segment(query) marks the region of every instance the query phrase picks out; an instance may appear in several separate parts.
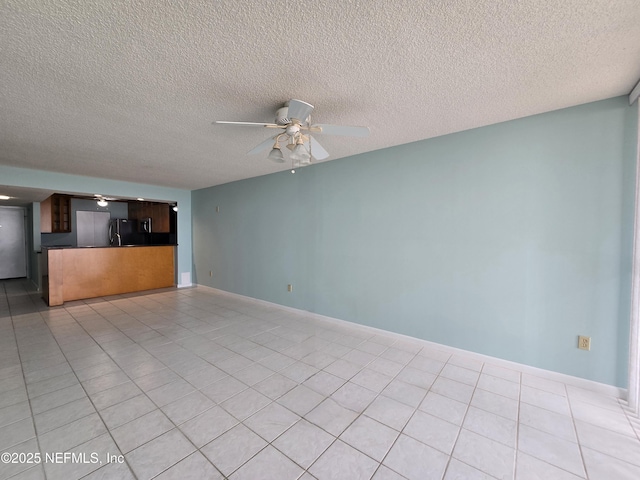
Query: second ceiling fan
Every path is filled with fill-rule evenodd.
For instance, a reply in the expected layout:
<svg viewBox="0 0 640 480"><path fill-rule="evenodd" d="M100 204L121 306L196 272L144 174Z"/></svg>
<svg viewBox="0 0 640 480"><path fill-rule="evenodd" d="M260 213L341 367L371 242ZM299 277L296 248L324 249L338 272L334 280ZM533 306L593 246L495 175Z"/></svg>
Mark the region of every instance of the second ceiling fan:
<svg viewBox="0 0 640 480"><path fill-rule="evenodd" d="M214 122L220 124L228 124L246 126L259 126L282 130L274 136L270 137L247 153L256 154L271 148L268 158L276 163L284 163L285 159L281 149L281 141L290 151L290 157L295 168L311 164L312 157L320 161L329 157L329 154L310 133L342 136L365 137L370 133L368 127L352 126L343 126L324 124L310 124L310 115L315 106L300 100L292 99L276 111L275 123L220 121Z"/></svg>

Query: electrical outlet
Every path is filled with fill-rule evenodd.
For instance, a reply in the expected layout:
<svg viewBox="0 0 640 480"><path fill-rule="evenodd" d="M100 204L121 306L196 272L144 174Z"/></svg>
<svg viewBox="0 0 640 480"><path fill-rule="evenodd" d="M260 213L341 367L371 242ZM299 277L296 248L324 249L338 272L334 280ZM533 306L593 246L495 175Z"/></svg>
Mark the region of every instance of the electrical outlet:
<svg viewBox="0 0 640 480"><path fill-rule="evenodd" d="M216 206L216 213L219 213L220 209L219 210L219 206Z"/></svg>
<svg viewBox="0 0 640 480"><path fill-rule="evenodd" d="M580 349L589 351L590 350L591 342L591 338L586 336L579 336L578 339L578 348Z"/></svg>
<svg viewBox="0 0 640 480"><path fill-rule="evenodd" d="M212 271L209 271L209 276L212 277Z"/></svg>
<svg viewBox="0 0 640 480"><path fill-rule="evenodd" d="M287 289L288 292L292 292L293 291L293 287L292 284L288 284Z"/></svg>

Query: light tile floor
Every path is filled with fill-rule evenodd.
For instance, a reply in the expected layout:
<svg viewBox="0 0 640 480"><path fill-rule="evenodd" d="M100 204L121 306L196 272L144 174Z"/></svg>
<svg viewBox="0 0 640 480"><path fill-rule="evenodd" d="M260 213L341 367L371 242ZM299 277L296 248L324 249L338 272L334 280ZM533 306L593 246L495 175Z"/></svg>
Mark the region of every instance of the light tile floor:
<svg viewBox="0 0 640 480"><path fill-rule="evenodd" d="M479 360L470 356L358 327L334 323L202 288L163 291L67 303L63 307L47 308L25 281L0 281L0 452L14 453L15 463L0 463L0 479L229 479L380 480L407 479L640 479L640 421L627 415L619 400ZM76 454L65 459L63 451Z"/></svg>

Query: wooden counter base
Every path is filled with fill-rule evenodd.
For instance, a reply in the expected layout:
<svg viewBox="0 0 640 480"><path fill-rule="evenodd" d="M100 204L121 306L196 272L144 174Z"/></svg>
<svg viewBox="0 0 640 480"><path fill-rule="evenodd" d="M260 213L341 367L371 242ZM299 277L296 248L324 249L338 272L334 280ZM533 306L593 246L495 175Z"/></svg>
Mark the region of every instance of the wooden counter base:
<svg viewBox="0 0 640 480"><path fill-rule="evenodd" d="M174 246L137 246L135 247L113 247L44 249L47 273L43 279L43 295L49 306L61 305L66 301L127 293L175 286L174 259Z"/></svg>

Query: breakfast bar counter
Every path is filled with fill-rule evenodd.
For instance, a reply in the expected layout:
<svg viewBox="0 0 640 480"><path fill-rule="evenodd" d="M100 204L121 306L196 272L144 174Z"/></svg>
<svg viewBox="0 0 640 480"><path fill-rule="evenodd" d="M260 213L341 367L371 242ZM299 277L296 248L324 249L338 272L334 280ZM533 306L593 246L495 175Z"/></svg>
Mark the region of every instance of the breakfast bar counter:
<svg viewBox="0 0 640 480"><path fill-rule="evenodd" d="M42 285L43 297L49 306L61 305L66 301L106 296L175 286L175 245L147 246L135 246L101 247L43 247L43 272Z"/></svg>

